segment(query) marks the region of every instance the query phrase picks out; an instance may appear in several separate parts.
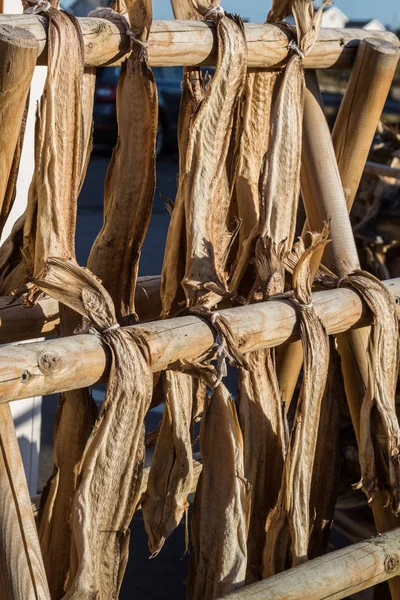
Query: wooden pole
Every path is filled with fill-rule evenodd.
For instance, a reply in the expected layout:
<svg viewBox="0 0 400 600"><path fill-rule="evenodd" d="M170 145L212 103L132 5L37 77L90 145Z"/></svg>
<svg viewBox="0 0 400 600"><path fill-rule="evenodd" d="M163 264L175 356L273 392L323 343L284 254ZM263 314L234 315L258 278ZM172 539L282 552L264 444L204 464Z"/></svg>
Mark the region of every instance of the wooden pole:
<svg viewBox="0 0 400 600"><path fill-rule="evenodd" d="M241 589L225 597L226 600L338 600L349 597L358 592L378 584L400 574L400 528L391 532L333 552Z"/></svg>
<svg viewBox="0 0 400 600"><path fill-rule="evenodd" d="M0 403L38 395L43 395L90 386L107 376L109 365L109 352L99 337L87 333L75 336L28 344L0 347ZM294 341L300 338L296 308L285 300L272 300L266 302L219 311L229 322L241 350L245 353ZM194 315L136 325L130 328L145 339L150 349L152 371L158 372L183 359L190 360L198 357L214 344L214 334L212 328L203 320ZM360 327L370 323L370 316L357 293L349 289L338 289L316 293L312 296L315 309L330 334L337 334L354 327ZM400 313L400 278L384 282L394 297L399 298L399 317Z"/></svg>
<svg viewBox="0 0 400 600"><path fill-rule="evenodd" d="M8 405L0 405L0 523L0 597L9 600L50 600L50 594L48 588L34 519L25 474L10 408Z"/></svg>
<svg viewBox="0 0 400 600"><path fill-rule="evenodd" d="M0 297L0 344L4 344L37 338L54 336L59 324L59 306L57 301L51 298L44 298L31 307L23 306L23 299L19 300L9 296ZM158 317L161 311L160 292L160 276L147 276L138 278L135 296L135 304L141 323Z"/></svg>
<svg viewBox="0 0 400 600"><path fill-rule="evenodd" d="M387 177L388 178L400 180L400 168L392 167L388 165L371 162L367 162L364 172L366 175L375 176Z"/></svg>
<svg viewBox="0 0 400 600"><path fill-rule="evenodd" d="M15 185L18 172L19 162L22 145L19 141L29 89L37 59L39 44L36 38L28 31L17 27L13 28L9 25L0 25L0 135L0 235L13 204L15 196Z"/></svg>
<svg viewBox="0 0 400 600"><path fill-rule="evenodd" d="M335 124L332 135L333 142L349 213L353 204L371 146L393 79L400 54L398 48L391 43L367 38L360 42L356 58L349 81Z"/></svg>
<svg viewBox="0 0 400 600"><path fill-rule="evenodd" d="M199 21L176 21L153 21L149 41L149 57L151 66L178 66L215 65L217 53L215 28L212 24ZM351 29L331 29L321 28L318 39L311 53L305 58L305 67L310 68L351 68L354 62L360 40L371 37L388 41L399 47L399 39L391 32L375 32ZM131 46L122 26L118 26L106 20L97 18L78 18L84 40L86 66L109 66L119 64ZM286 60L289 52L288 43L289 39L285 32L277 26L269 24L245 24L246 37L248 42L248 67L280 67ZM47 21L46 17L35 15L0 15L0 24L7 24L24 28L32 32L39 42L40 64L46 64L46 37Z"/></svg>
<svg viewBox="0 0 400 600"><path fill-rule="evenodd" d="M314 230L320 230L324 221L331 219L331 242L325 251L324 264L341 277L358 268L359 262L342 185L329 130L323 110L318 81L315 71L309 71L306 75L307 84L304 115L302 181L302 194L310 227ZM362 328L355 331L350 331L343 335L337 335L337 341L341 357L345 388L353 425L357 438L359 438L360 409L368 382L367 346L370 332L370 328ZM393 515L384 498L377 496L372 505L377 531L382 532L398 526L400 522ZM400 580L395 579L390 582L392 599L400 600Z"/></svg>

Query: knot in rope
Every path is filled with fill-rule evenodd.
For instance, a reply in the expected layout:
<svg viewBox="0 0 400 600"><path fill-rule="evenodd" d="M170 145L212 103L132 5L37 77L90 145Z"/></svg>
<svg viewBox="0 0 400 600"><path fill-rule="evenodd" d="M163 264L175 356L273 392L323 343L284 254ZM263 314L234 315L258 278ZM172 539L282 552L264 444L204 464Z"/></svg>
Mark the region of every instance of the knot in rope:
<svg viewBox="0 0 400 600"><path fill-rule="evenodd" d="M305 59L305 55L304 54L299 48L295 40L293 39L289 41L288 48L292 50L303 60Z"/></svg>
<svg viewBox="0 0 400 600"><path fill-rule="evenodd" d="M211 6L210 8L205 15L205 20L218 21L224 17L225 15L225 11L222 6Z"/></svg>
<svg viewBox="0 0 400 600"><path fill-rule="evenodd" d="M45 0L27 0L29 7L24 10L25 15L26 14L35 14L48 11L51 7L51 5L49 1Z"/></svg>

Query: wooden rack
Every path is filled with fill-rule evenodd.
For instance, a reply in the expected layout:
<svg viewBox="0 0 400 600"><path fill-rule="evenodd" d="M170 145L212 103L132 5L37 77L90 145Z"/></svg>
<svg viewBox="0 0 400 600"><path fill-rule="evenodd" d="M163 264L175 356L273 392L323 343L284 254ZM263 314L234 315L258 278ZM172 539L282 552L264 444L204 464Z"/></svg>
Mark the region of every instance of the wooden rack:
<svg viewBox="0 0 400 600"><path fill-rule="evenodd" d="M348 214L365 165L366 158L392 79L399 55L400 42L393 33L360 30L321 29L317 43L305 62L307 69L353 69L358 73L368 64L373 71L374 89L379 87L379 95L365 97L365 91L355 77L345 96L334 135L334 147L329 133L310 147L303 161L303 196L310 224L317 229L326 217L334 217L333 243L329 251L332 265L342 261L344 270L357 267L357 258L348 219ZM229 596L233 599L303 599L342 598L383 581L391 580L392 599L400 600L400 580L393 579L400 574L400 527L384 535L316 559L294 569L247 587ZM42 395L89 386L106 378L109 366L108 350L97 337L87 334L35 343L0 347L0 408L8 410L6 403L35 395ZM150 64L155 66L215 65L216 45L214 28L209 22L177 21L153 21L149 42ZM243 352L292 343L298 339L298 319L294 307L282 299L220 311L228 320ZM150 348L153 371L160 371L181 358L194 359L213 345L213 330L197 316L184 316L179 318L140 324L132 327L146 339ZM314 293L313 300L316 310L330 334L347 334L340 337L344 352L359 354L365 349L365 329L371 322L371 316L358 295L348 288ZM10 304L10 298L0 298L0 344L53 335L58 322L58 304L53 300L44 300L32 309ZM129 49L128 39L123 30L105 19L80 17L87 66L108 66L120 64ZM248 67L276 68L282 66L287 60L289 36L275 25L245 24L248 47ZM46 17L34 15L0 15L0 28L21 28L32 33L38 43L38 64L46 64ZM139 312L146 318L154 317L159 307L159 278L148 278L140 282L138 302L143 305ZM347 375L346 385L354 426L357 432L360 399L365 388L366 374L361 371L355 385ZM306 137L312 118L322 118L313 71L309 71L306 113ZM383 501L378 499L373 505L379 533L400 526L399 521L388 514ZM21 510L18 516L22 532L30 531L23 541L31 556L41 556L37 541L31 533L32 516L26 516ZM314 162L322 151L327 157L327 168L331 176L315 184L319 190L313 189L306 175L311 169L318 174ZM14 584L28 566L21 563L21 573L9 569L0 575L0 592L4 581L12 581L8 598L40 598L20 593ZM357 122L347 119L351 107L362 98L367 124L361 131ZM396 301L400 318L400 278L384 282ZM0 543L0 555L8 566L11 551L3 538ZM381 166L369 165L369 173L400 177ZM354 153L353 140L363 147L361 154ZM21 466L16 457L13 472L21 475ZM43 569L40 559L34 568L43 576ZM1 411L0 420L9 423L6 413ZM7 477L2 477L3 485L11 485ZM323 592L326 584L329 588L329 597ZM4 517L6 509L0 510L0 520ZM21 497L28 492L21 486Z"/></svg>

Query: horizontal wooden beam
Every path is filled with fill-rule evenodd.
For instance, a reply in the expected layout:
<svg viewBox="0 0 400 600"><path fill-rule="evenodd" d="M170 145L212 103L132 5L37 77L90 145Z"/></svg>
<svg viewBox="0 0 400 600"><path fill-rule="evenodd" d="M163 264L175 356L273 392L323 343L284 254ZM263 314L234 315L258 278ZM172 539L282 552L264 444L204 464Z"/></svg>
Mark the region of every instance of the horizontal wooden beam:
<svg viewBox="0 0 400 600"><path fill-rule="evenodd" d="M0 349L0 403L89 386L105 378L109 368L109 353L98 337L88 334L80 334L75 336L28 344L4 346ZM288 301L272 300L267 302L218 311L228 320L240 348L244 353L295 341L299 336L297 311ZM213 345L214 337L212 328L203 320L193 315L136 325L131 328L146 339L151 353L153 372L161 371L180 359L190 360L196 358ZM363 327L371 322L371 317L358 294L348 288L314 293L313 300L316 310L330 334L337 334L352 328ZM397 298L400 306L400 278L385 282L392 295Z"/></svg>
<svg viewBox="0 0 400 600"><path fill-rule="evenodd" d="M400 527L384 534L330 553L307 562L299 566L246 587L226 596L224 600L305 600L339 600L350 596L394 577L400 575Z"/></svg>
<svg viewBox="0 0 400 600"><path fill-rule="evenodd" d="M16 342L30 340L41 337L50 337L55 335L59 321L59 309L58 302L50 297L40 300L32 307L24 306L23 299L17 299L11 296L2 296L0 300L0 345ZM147 276L138 278L135 297L135 306L142 322L157 318L161 311L160 290L161 276Z"/></svg>
<svg viewBox="0 0 400 600"><path fill-rule="evenodd" d="M388 165L367 161L365 169L365 174L375 176L381 176L390 178L400 180L400 168L392 167Z"/></svg>
<svg viewBox="0 0 400 600"><path fill-rule="evenodd" d="M175 21L153 21L149 41L149 58L152 66L167 66L214 65L216 60L216 48L215 27L209 22L173 20ZM399 40L393 33L350 29L333 29L321 28L318 39L310 55L306 57L305 64L306 68L333 68L342 69L351 68L354 62L360 40L369 37L387 41L399 47ZM106 20L97 18L78 18L84 38L85 54L86 66L119 65L129 49L129 40L122 28ZM284 63L288 55L288 37L280 27L269 24L245 24L245 28L248 45L248 67L277 67ZM39 64L46 64L46 37L47 19L40 15L0 15L0 25L7 24L24 28L33 33L39 42Z"/></svg>

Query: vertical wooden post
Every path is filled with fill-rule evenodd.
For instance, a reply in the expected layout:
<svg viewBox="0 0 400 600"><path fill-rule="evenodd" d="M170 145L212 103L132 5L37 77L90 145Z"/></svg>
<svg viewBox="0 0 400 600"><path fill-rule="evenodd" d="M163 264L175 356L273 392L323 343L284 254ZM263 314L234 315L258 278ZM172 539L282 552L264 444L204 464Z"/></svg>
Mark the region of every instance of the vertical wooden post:
<svg viewBox="0 0 400 600"><path fill-rule="evenodd" d="M388 42L368 38L361 41L357 52L357 56L341 106L334 127L332 137L339 169L345 194L347 206L350 212L376 131L393 79L400 54L399 49Z"/></svg>
<svg viewBox="0 0 400 600"><path fill-rule="evenodd" d="M1 405L0 411L0 596L9 600L29 600L50 599L26 478L10 409L8 405ZM27 31L9 26L1 26L0 31L0 129L1 133L0 146L0 233L14 200L15 184L22 145L20 135L28 93L36 62L38 51L38 43L34 36ZM0 14L4 8L0 0Z"/></svg>
<svg viewBox="0 0 400 600"><path fill-rule="evenodd" d="M15 187L22 147L21 132L28 94L36 63L39 45L37 40L30 32L20 28L5 25L0 27L0 134L0 235L15 198Z"/></svg>
<svg viewBox="0 0 400 600"><path fill-rule="evenodd" d="M0 569L0 597L9 600L43 600L50 599L37 533L21 456L9 405L4 403L0 408Z"/></svg>
<svg viewBox="0 0 400 600"><path fill-rule="evenodd" d="M308 71L306 77L307 86L305 99L303 142L302 193L311 229L319 230L325 220L331 218L331 244L327 247L323 262L339 276L343 276L355 269L359 268L359 262L334 150L328 126L324 115L317 77L315 71ZM366 351L369 339L370 328L363 328L355 331L350 331L337 337L342 363L346 394L356 435L359 438L360 409L368 382L368 372ZM378 496L372 505L373 512L378 532L386 531L400 525L400 521L394 517L384 498ZM400 600L400 578L394 578L390 583L392 599Z"/></svg>

